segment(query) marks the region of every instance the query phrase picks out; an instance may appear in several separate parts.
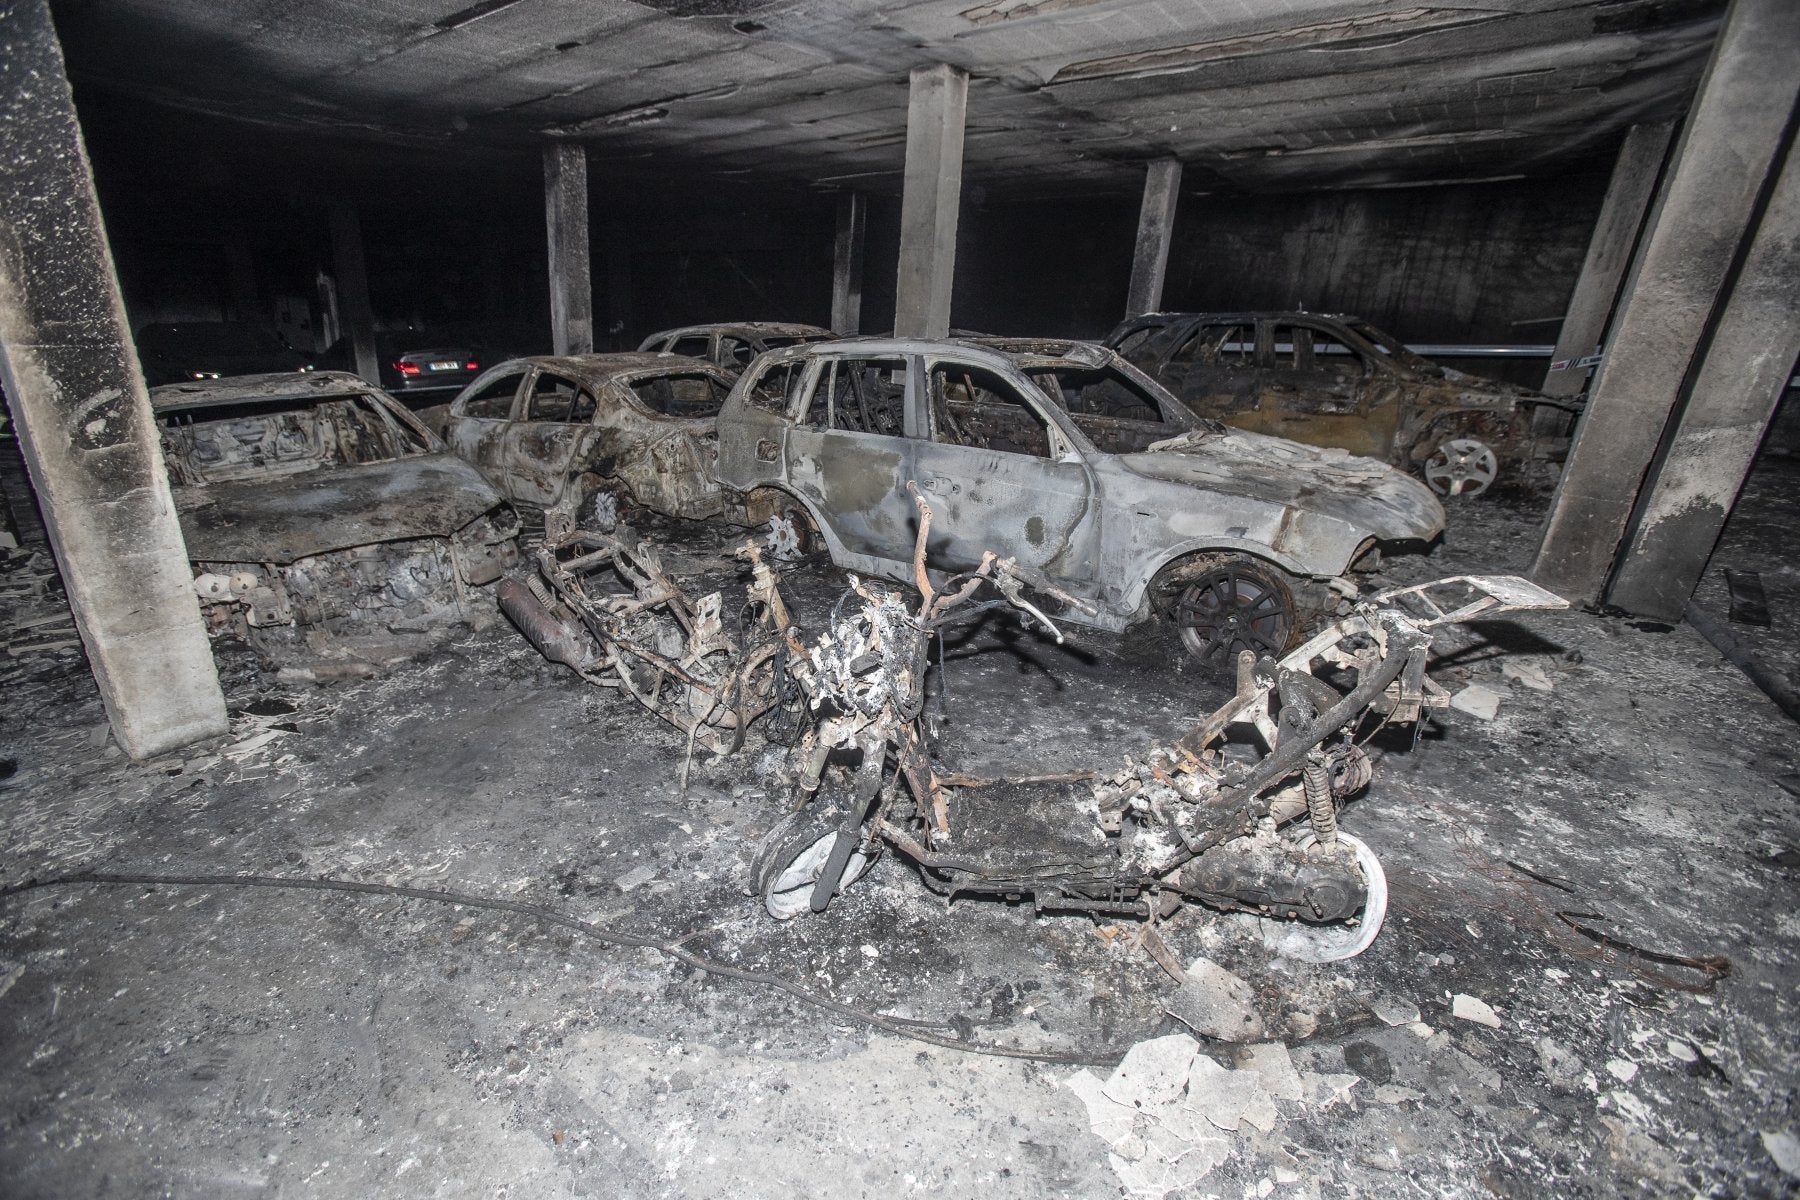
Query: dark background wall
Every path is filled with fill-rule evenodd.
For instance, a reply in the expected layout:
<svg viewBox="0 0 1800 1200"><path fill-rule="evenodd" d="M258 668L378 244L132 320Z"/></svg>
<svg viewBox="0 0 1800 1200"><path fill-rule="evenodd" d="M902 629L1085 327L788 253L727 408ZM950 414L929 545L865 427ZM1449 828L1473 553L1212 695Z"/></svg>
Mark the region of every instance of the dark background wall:
<svg viewBox="0 0 1800 1200"><path fill-rule="evenodd" d="M134 328L152 320L233 318L272 322L278 298L316 297L318 276L333 271L326 212L334 200L354 204L361 218L374 313L380 326L487 332L486 343L519 354L548 349L548 294L540 167L535 149L475 146L447 138L443 147L391 147L324 135L305 137L93 96L77 96ZM1412 341L1550 342L1579 269L1610 163L1570 177L1455 186L1277 195L1183 195L1164 299L1169 309L1287 308L1355 312ZM639 164L628 172L597 159L589 170L597 340L602 348L629 348L655 329L729 317L828 321L836 196L819 190L741 179L685 179ZM960 328L1003 334L1102 337L1121 317L1137 213L1136 196L1055 202L997 199L969 187L961 216L953 323ZM862 329L876 333L892 328L899 200L877 195L870 200Z"/></svg>

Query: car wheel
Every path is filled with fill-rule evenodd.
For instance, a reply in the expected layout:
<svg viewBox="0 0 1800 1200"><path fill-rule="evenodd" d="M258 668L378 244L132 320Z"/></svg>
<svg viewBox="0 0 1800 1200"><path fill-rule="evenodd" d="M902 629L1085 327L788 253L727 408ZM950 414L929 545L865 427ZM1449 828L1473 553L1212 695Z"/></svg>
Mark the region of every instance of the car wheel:
<svg viewBox="0 0 1800 1200"><path fill-rule="evenodd" d="M620 522L622 505L618 493L610 488L602 486L595 489L583 499L576 512L576 524L579 528L605 533L614 531Z"/></svg>
<svg viewBox="0 0 1800 1200"><path fill-rule="evenodd" d="M1444 442L1425 462L1423 472L1428 485L1437 493L1444 496L1479 495L1487 490L1497 475L1497 456L1486 443L1474 438L1453 438Z"/></svg>
<svg viewBox="0 0 1800 1200"><path fill-rule="evenodd" d="M1184 646L1199 661L1210 666L1229 666L1242 649L1277 659L1298 644L1304 630L1289 585L1275 569L1244 557L1230 557L1181 576L1176 585L1179 589L1171 614L1179 630Z"/></svg>
<svg viewBox="0 0 1800 1200"><path fill-rule="evenodd" d="M763 541L773 559L778 562L788 563L797 562L815 553L821 546L821 540L816 527L808 511L797 502L785 501L771 516L765 526Z"/></svg>
<svg viewBox="0 0 1800 1200"><path fill-rule="evenodd" d="M825 866L837 834L842 812L817 801L781 820L761 841L751 861L751 884L770 916L783 921L811 911L815 884ZM874 845L853 851L837 886L840 893L869 871L877 855Z"/></svg>

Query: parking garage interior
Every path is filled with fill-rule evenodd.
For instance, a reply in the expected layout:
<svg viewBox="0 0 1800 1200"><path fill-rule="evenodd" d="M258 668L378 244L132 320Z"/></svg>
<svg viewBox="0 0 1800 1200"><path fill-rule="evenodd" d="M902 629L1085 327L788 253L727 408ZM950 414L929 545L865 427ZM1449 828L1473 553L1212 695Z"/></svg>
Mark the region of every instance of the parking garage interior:
<svg viewBox="0 0 1800 1200"><path fill-rule="evenodd" d="M1273 6L1158 0L482 0L0 1L0 681L0 1194L23 1196L1784 1197L1800 1188L1797 1049L1800 527L1798 9L1786 0L1305 0Z"/></svg>

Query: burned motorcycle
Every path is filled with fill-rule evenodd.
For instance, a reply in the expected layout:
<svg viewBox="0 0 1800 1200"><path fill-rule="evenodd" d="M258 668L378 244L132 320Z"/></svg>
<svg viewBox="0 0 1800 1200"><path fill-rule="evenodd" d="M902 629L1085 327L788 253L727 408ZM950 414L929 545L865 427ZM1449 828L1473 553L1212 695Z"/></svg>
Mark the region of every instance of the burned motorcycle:
<svg viewBox="0 0 1800 1200"><path fill-rule="evenodd" d="M1435 628L1513 610L1566 608L1562 599L1518 577L1460 576L1371 596L1281 660L1240 653L1235 694L1176 742L1127 759L1119 770L1017 779L978 779L937 769L922 724L928 642L942 627L972 613L1008 604L1056 635L1055 625L1023 595L1030 586L1065 604L1077 602L991 554L977 570L933 588L922 559L932 513L922 502L915 564L920 603L909 607L897 593L855 580L825 636L812 648L810 686L817 722L802 742L794 810L765 837L753 858L751 882L770 914L781 919L820 910L868 869L884 845L910 861L927 887L945 897L984 895L1031 901L1035 909L1160 920L1186 901L1269 917L1320 932L1288 941L1289 956L1325 961L1358 953L1373 941L1385 910L1385 878L1372 851L1337 826L1339 804L1369 785L1374 769L1362 746L1380 727L1418 722L1424 709L1446 707L1450 697L1425 674ZM835 750L855 767L828 766ZM990 587L1000 596L972 603Z"/></svg>

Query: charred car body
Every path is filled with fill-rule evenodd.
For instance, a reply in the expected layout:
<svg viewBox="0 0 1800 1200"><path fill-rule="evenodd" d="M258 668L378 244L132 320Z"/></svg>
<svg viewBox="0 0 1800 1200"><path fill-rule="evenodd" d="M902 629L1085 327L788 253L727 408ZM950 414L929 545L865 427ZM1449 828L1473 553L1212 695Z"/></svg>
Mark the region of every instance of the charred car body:
<svg viewBox="0 0 1800 1200"><path fill-rule="evenodd" d="M684 327L660 332L647 337L639 348L641 352L669 354L700 358L733 372L740 372L765 351L809 342L832 340L837 336L828 329L800 323L772 322L726 322Z"/></svg>
<svg viewBox="0 0 1800 1200"><path fill-rule="evenodd" d="M642 353L517 358L486 371L450 404L444 438L510 500L528 511L552 511L586 528L611 529L621 500L670 516L702 519L722 512L721 492L714 478L715 418L732 385L732 376L709 364Z"/></svg>
<svg viewBox="0 0 1800 1200"><path fill-rule="evenodd" d="M745 523L771 520L771 544L779 555L817 538L839 566L887 578L910 579L916 520L906 486L915 480L939 513L929 555L935 569L971 571L990 547L1091 605L1065 613L1072 622L1119 630L1162 610L1176 621L1190 650L1204 660L1226 664L1238 649L1280 654L1304 636L1304 607L1324 607L1324 583L1383 543L1430 541L1442 531L1443 510L1428 489L1379 462L1237 430L1198 418L1142 373L1103 348L1059 342L976 342L852 339L770 351L741 377L719 418L719 478Z"/></svg>
<svg viewBox="0 0 1800 1200"><path fill-rule="evenodd" d="M357 650L436 639L448 625L483 623L494 603L476 588L492 583L518 561L516 516L493 489L398 403L351 374L319 372L252 376L158 387L150 392L187 551L196 568L195 587L212 630L235 629L262 649Z"/></svg>
<svg viewBox="0 0 1800 1200"><path fill-rule="evenodd" d="M1442 495L1477 494L1487 489L1504 465L1515 465L1548 448L1534 441L1529 405L1564 403L1526 389L1457 372L1422 359L1386 333L1355 317L1295 312L1155 313L1125 320L1104 342L1166 387L1198 413L1239 428L1367 455L1419 473Z"/></svg>

